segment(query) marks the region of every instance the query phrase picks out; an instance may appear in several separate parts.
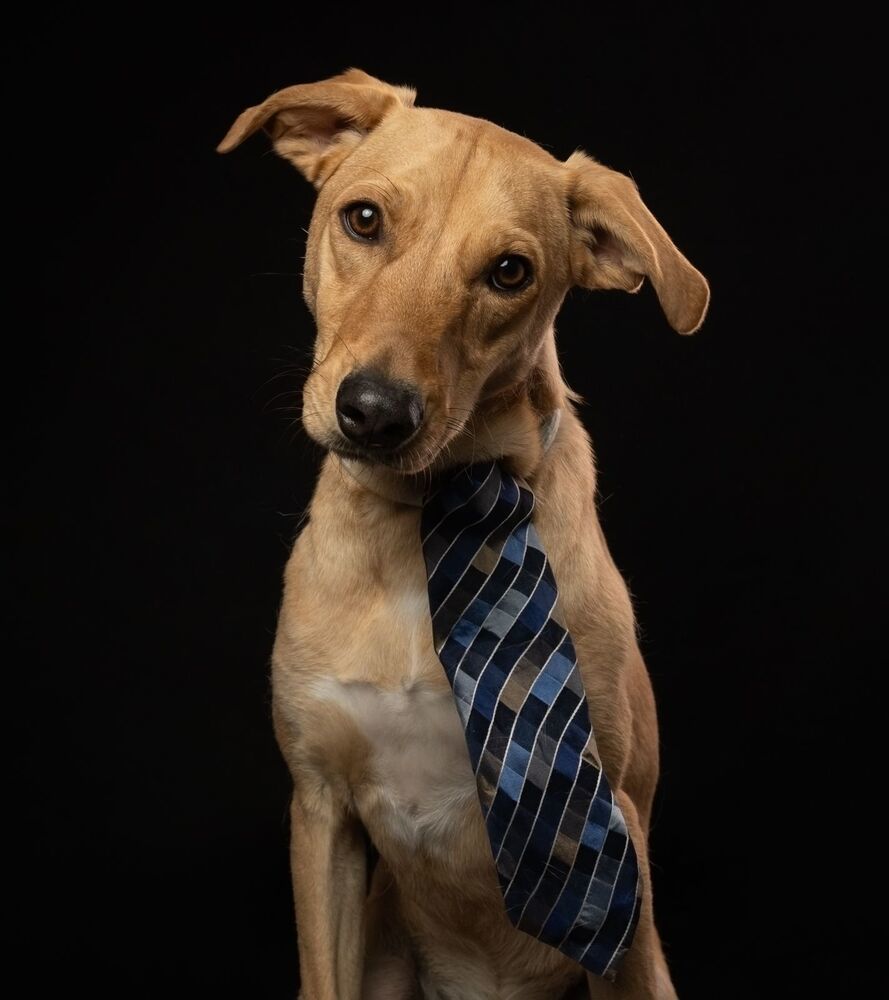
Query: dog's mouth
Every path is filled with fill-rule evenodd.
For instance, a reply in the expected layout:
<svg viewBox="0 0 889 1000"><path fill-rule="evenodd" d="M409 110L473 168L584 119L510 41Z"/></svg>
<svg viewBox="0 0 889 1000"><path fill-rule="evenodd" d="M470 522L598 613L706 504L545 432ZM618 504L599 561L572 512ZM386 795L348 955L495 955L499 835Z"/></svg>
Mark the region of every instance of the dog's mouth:
<svg viewBox="0 0 889 1000"><path fill-rule="evenodd" d="M435 453L430 454L427 449L413 447L409 444L392 449L377 447L363 447L357 446L341 437L325 443L326 449L340 458L372 466L382 466L404 474L413 474L422 471L433 459Z"/></svg>
<svg viewBox="0 0 889 1000"><path fill-rule="evenodd" d="M339 457L374 464L391 465L398 452L389 450L364 448L356 447L344 441L338 441L327 444L328 450Z"/></svg>
<svg viewBox="0 0 889 1000"><path fill-rule="evenodd" d="M440 428L426 424L413 436L404 443L394 447L385 447L377 445L366 446L350 440L336 430L331 429L322 437L311 435L326 450L343 460L355 462L370 468L377 467L384 468L399 475L407 477L424 474L440 460L443 452L447 452L450 443L459 430L456 422L448 425L448 433L443 436Z"/></svg>

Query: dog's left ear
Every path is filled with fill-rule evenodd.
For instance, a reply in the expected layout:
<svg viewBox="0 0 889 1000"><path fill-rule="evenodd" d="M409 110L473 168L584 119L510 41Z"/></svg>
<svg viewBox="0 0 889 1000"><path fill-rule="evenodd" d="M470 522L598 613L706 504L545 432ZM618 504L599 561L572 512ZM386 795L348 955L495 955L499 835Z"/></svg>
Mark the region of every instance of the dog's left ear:
<svg viewBox="0 0 889 1000"><path fill-rule="evenodd" d="M581 152L576 152L565 163L569 173L569 204L575 231L572 247L572 266L575 283L590 288L618 288L630 292L637 292L646 276L651 280L666 318L674 329L683 334L694 333L702 324L709 302L709 287L706 280L679 251L642 201L635 184L629 177L605 167Z"/></svg>
<svg viewBox="0 0 889 1000"><path fill-rule="evenodd" d="M318 83L293 86L274 93L260 105L246 109L237 119L216 150L226 154L262 127L270 134L276 153L290 161L318 189L356 146L394 110L414 105L415 92L410 88L389 85L356 68Z"/></svg>

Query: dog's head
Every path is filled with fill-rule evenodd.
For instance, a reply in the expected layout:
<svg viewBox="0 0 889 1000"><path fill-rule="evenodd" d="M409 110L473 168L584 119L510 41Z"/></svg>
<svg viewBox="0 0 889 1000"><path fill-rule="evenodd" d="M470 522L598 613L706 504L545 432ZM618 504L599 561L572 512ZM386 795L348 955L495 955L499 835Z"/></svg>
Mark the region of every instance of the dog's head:
<svg viewBox="0 0 889 1000"><path fill-rule="evenodd" d="M633 181L578 152L562 163L530 141L487 122L450 112L414 107L414 92L353 70L326 81L287 88L241 114L218 149L226 153L263 126L271 135L276 151L295 165L320 191L309 231L304 294L318 326L315 362L305 388L303 419L309 434L326 448L345 456L383 463L407 474L426 469L444 454L490 401L522 391L538 363L564 295L572 285L637 291L646 276L651 280L669 323L680 333L693 333L703 320L710 294L705 279L679 252L641 200Z"/></svg>

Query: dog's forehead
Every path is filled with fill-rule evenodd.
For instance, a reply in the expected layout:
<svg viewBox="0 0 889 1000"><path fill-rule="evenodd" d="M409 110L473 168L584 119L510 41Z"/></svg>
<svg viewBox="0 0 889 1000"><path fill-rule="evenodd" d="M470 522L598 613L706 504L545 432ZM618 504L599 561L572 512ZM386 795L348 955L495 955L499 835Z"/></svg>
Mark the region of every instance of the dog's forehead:
<svg viewBox="0 0 889 1000"><path fill-rule="evenodd" d="M561 201L565 169L554 157L530 140L487 121L453 112L424 108L409 108L391 115L379 129L375 130L349 159L350 174L367 170L383 174L393 184L434 200L439 197L495 201L505 206L530 209L542 199Z"/></svg>
<svg viewBox="0 0 889 1000"><path fill-rule="evenodd" d="M528 138L506 129L490 121L447 110L417 107L403 109L386 123L391 129L418 146L427 143L438 147L451 145L483 148L492 159L501 159L504 164L514 162L517 157L529 168L535 167L550 170L561 165L550 154Z"/></svg>

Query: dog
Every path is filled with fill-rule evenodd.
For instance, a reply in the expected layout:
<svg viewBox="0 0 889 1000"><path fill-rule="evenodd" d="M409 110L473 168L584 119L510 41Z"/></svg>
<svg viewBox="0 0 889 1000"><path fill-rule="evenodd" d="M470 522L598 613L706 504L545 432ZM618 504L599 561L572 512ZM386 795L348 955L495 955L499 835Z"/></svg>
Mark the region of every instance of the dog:
<svg viewBox="0 0 889 1000"><path fill-rule="evenodd" d="M598 525L593 450L558 366L553 320L571 286L637 291L647 276L671 326L683 335L696 331L706 314L710 289L643 204L633 181L577 151L562 163L530 141L484 120L414 105L415 93L354 69L325 81L283 89L239 116L218 149L227 153L259 129L318 190L305 259L304 296L318 328L314 362L304 389L303 426L327 452L305 524L288 562L272 667L274 728L293 779L291 857L304 1000L556 1000L561 997L668 998L676 996L653 919L646 840L658 770L658 730L651 684L639 650L631 601ZM504 912L463 732L447 678L434 649L419 526L423 493L441 469L493 457L530 483L536 494L535 524L559 583L561 613L574 639L599 753L637 849L643 884L642 917L615 983L588 974L568 957L515 929Z"/></svg>

